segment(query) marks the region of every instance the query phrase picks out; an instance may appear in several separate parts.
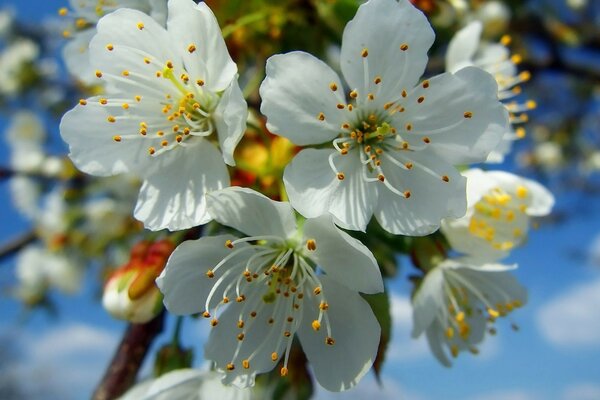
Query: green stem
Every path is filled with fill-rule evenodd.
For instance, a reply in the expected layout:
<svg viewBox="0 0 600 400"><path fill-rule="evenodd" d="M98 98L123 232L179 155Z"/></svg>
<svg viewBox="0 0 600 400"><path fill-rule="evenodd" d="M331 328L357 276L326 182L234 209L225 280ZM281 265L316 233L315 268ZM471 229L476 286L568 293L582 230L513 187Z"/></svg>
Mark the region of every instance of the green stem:
<svg viewBox="0 0 600 400"><path fill-rule="evenodd" d="M180 343L180 339L179 341L183 320L183 316L177 316L175 326L172 338L172 345L173 347L178 348Z"/></svg>

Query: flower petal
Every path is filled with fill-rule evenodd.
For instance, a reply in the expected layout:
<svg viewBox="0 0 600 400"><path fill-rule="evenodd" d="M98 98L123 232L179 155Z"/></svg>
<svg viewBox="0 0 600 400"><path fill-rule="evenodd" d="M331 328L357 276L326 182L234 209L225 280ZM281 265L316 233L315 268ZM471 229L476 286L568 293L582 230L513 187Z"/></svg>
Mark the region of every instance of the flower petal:
<svg viewBox="0 0 600 400"><path fill-rule="evenodd" d="M293 143L298 145L319 144L332 139L339 133L341 124L349 112L345 109L341 110L337 108L337 104L345 104L345 99L343 95L343 86L338 76L328 65L309 54L302 52L292 52L287 54L271 56L267 61L266 68L266 77L260 88L260 95L262 99L261 111L267 118L267 128L272 132L290 139ZM336 92L329 88L332 83L337 87Z"/></svg>
<svg viewBox="0 0 600 400"><path fill-rule="evenodd" d="M359 381L370 369L377 353L381 330L379 324L367 302L356 292L336 283L334 279L323 276L321 280L323 293L326 297L329 306L327 312L331 336L336 342L332 345L325 344L328 331L322 322L321 330L315 331L312 327L312 321L317 320L319 315L319 304L314 297L304 297L303 317L297 332L303 349L314 371L314 375L321 386L330 391L340 391L349 389L356 385Z"/></svg>
<svg viewBox="0 0 600 400"><path fill-rule="evenodd" d="M482 29L482 25L480 21L472 21L454 35L449 44L446 54L446 71L453 73L467 66L473 65L473 58L479 46Z"/></svg>
<svg viewBox="0 0 600 400"><path fill-rule="evenodd" d="M167 229L172 230L180 230L203 224L211 220L206 207L205 193L221 189L229 185L229 177L227 169L222 160L221 153L208 141L199 138L196 142L189 146L173 149L157 158L157 163L162 162L161 158L166 158L166 162L158 169L145 177L134 212L134 217L143 222L146 228L153 230Z"/></svg>
<svg viewBox="0 0 600 400"><path fill-rule="evenodd" d="M343 74L351 89L358 89L359 96L373 93L387 101L397 98L402 90L412 88L423 73L428 59L427 52L434 40L434 33L426 17L407 0L380 0L367 2L360 6L356 15L346 26L343 36L341 54L341 67ZM383 81L379 84L375 84L374 80L378 75ZM365 48L368 52L368 56L362 57Z"/></svg>
<svg viewBox="0 0 600 400"><path fill-rule="evenodd" d="M86 84L92 84L97 82L97 78L94 73L95 69L91 66L89 58L89 45L92 38L96 33L95 29L86 29L73 35L73 38L66 43L63 49L63 59L69 73Z"/></svg>
<svg viewBox="0 0 600 400"><path fill-rule="evenodd" d="M334 174L330 174L331 169L328 163L328 158L335 150L323 149L305 149L295 156L291 162L285 169L283 178L285 186L290 202L295 210L307 218L316 217L328 212L332 194L339 185L339 181Z"/></svg>
<svg viewBox="0 0 600 400"><path fill-rule="evenodd" d="M186 69L194 79L202 79L205 83L207 89L214 92L225 90L236 76L237 72L237 66L230 57L217 21L214 15L208 6L202 2L197 5L188 0L170 0L168 4L168 20L167 25L172 44L177 45L177 50L183 60Z"/></svg>
<svg viewBox="0 0 600 400"><path fill-rule="evenodd" d="M224 160L228 165L235 166L235 163L233 155L235 148L241 139L245 131L248 112L247 104L240 89L237 80L233 80L228 88L224 91L217 107L214 112L214 119L217 129L218 138Z"/></svg>
<svg viewBox="0 0 600 400"><path fill-rule="evenodd" d="M185 241L177 247L170 257L162 273L156 280L157 285L164 295L164 303L169 312L179 315L197 314L205 311L205 304L208 296L216 281L222 277L227 268L221 268L214 272L214 277L210 278L206 275L207 271L213 269L222 259L231 254L231 250L224 245L227 240L236 240L235 236L229 235L219 235L221 236L203 237L197 240ZM230 261L231 266L244 259L238 257ZM237 279L237 275L230 279ZM219 301L223 298L218 296ZM246 245L243 242L240 246Z"/></svg>
<svg viewBox="0 0 600 400"><path fill-rule="evenodd" d="M512 193L516 193L519 187L524 187L528 190L526 202L528 203L526 213L531 216L543 216L549 214L554 204L554 196L542 185L535 181L528 179L503 171L489 171L483 175L487 175L486 179L494 181L495 185L500 187Z"/></svg>
<svg viewBox="0 0 600 400"><path fill-rule="evenodd" d="M207 207L211 217L221 224L231 227L250 236L271 235L285 239L295 233L296 227L295 216L292 208L288 202L277 202L251 189L238 187L231 187L220 191L207 194Z"/></svg>
<svg viewBox="0 0 600 400"><path fill-rule="evenodd" d="M337 228L328 214L319 217L306 220L304 227L304 239L313 239L316 243L316 249L307 254L329 277L355 291L366 293L378 293L384 290L381 274L375 258L369 249L358 240Z"/></svg>
<svg viewBox="0 0 600 400"><path fill-rule="evenodd" d="M425 151L407 152L388 152L389 158L383 158L381 166L387 183L401 193L410 192L410 198L403 197L383 186L379 190L379 200L375 213L377 220L384 229L395 234L419 236L427 235L437 230L443 218L450 216L459 217L465 214L467 205L465 196L466 186L466 179L457 172L456 168L437 158L429 156ZM409 163L413 164L411 169L400 168L397 164Z"/></svg>
<svg viewBox="0 0 600 400"><path fill-rule="evenodd" d="M417 143L422 147L423 141L428 140L427 145L440 157L453 165L484 161L488 155L498 144L508 128L508 114L503 104L497 100L497 84L491 75L476 67L466 67L454 74L445 73L429 79L429 87L418 86L400 103L406 111L395 114L395 123L406 128L399 132L412 146Z"/></svg>
<svg viewBox="0 0 600 400"><path fill-rule="evenodd" d="M434 321L439 310L445 307L444 298L443 300L444 291L443 287L444 283L443 268L435 268L427 273L413 298L413 322L412 337L416 338L429 328Z"/></svg>

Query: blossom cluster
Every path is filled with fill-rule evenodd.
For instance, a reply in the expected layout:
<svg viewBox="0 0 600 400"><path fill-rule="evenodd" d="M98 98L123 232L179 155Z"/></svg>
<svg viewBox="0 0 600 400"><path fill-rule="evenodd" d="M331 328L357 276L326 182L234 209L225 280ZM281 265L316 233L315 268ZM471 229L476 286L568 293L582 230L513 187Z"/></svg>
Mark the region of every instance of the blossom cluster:
<svg viewBox="0 0 600 400"><path fill-rule="evenodd" d="M518 71L519 56L510 56L508 37L495 44L480 42L482 23L474 22L461 29L447 47L446 73L425 77L429 51L436 37L425 15L408 0L369 0L361 5L344 28L337 62L326 62L303 50L271 55L264 65L264 78L249 96L252 80L235 62L215 15L204 1L197 4L193 0L72 1L71 8L58 11L67 21L64 52L67 68L84 85L94 88L61 118L60 135L69 146L69 158L79 171L102 178L140 182L139 191L112 209L118 216L108 222L102 216L94 224L107 226L107 233L132 216L149 231L142 233L128 225L122 235L106 235L108 243L121 242L127 249L104 286L103 306L117 318L146 323L166 308L172 314L202 316L210 326L204 357L212 362L223 384L244 388L254 386L258 375L274 371L283 377L294 375L300 347L315 378L323 388L336 392L353 388L385 352L380 315L371 307L371 295L385 293L382 254L373 243L389 237L419 237L427 242L426 251L414 252L415 267L420 271L413 295L413 336L425 334L434 356L447 367L462 350L477 354L486 333L496 333L496 322L527 302L527 292L509 272L517 266L500 263L511 251L525 243L532 219L550 214L554 201L552 194L537 182L503 171L491 171L468 167L485 163L499 163L509 153L512 142L524 136L525 111L535 107L535 102L513 100L530 73ZM36 128L29 136L18 135L13 167L24 174L61 174L68 167L53 159L43 158ZM130 396L150 396L168 382L174 393L200 393L198 387L208 384L200 372L186 371L135 389ZM47 259L48 273L20 269L24 285L20 297L35 297L37 286L69 282L51 271L57 260ZM23 204L24 213L39 219L36 204ZM120 236L146 237L134 245ZM136 183L127 185L127 193L138 190ZM395 254L400 250L390 245L385 249ZM33 186L25 179L18 185Z"/></svg>

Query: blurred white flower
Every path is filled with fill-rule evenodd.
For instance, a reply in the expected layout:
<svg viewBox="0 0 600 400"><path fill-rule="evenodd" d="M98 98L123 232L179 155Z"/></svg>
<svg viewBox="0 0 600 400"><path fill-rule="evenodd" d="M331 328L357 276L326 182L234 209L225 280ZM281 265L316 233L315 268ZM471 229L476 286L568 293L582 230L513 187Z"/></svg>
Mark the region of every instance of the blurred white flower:
<svg viewBox="0 0 600 400"><path fill-rule="evenodd" d="M473 21L456 33L449 44L446 55L446 71L454 73L470 66L475 66L481 68L493 76L498 84L498 95L510 113L510 121L512 125L507 125L502 139L495 150L488 157L487 162L494 163L502 162L505 155L511 150L513 140L524 137L526 131L521 127L513 127L515 125L527 122L528 118L526 112L536 107L535 102L530 100L523 103L513 102L512 98L521 92L520 84L529 80L531 74L527 71L518 72L517 65L522 58L518 55L510 55L510 50L505 46L511 41L508 36L503 37L500 43L492 43L481 41L482 25L481 21Z"/></svg>
<svg viewBox="0 0 600 400"><path fill-rule="evenodd" d="M134 214L150 230L180 230L208 222L211 218L206 211L205 193L229 186L229 176L225 163L234 165L233 152L245 130L247 107L237 82L237 68L229 55L214 15L204 3L197 5L191 0L170 0L169 5L168 31L144 13L128 9L120 9L102 18L97 25L98 32L90 44L90 56L97 75L107 82L106 95L83 100L63 117L60 133L70 147L70 156L76 166L86 173L103 176L125 173L131 173L144 179ZM217 141L221 152L216 147Z"/></svg>
<svg viewBox="0 0 600 400"><path fill-rule="evenodd" d="M33 41L26 39L20 39L13 42L0 53L0 95L9 96L15 95L21 88L22 84L23 73L26 67L35 61L39 54L39 47Z"/></svg>
<svg viewBox="0 0 600 400"><path fill-rule="evenodd" d="M33 219L38 215L39 209L39 202L42 189L39 183L34 179L24 176L15 176L10 179L9 184L10 191L13 202L13 206L26 217Z"/></svg>
<svg viewBox="0 0 600 400"><path fill-rule="evenodd" d="M305 217L315 217L328 212L334 216L337 224L347 229L364 230L373 214L384 229L395 234L426 235L436 230L442 218L462 216L465 211L465 181L453 165L483 161L498 143L508 124L506 112L497 98L497 86L491 76L477 68L465 68L455 74L447 73L418 83L427 62L427 52L434 40L434 34L424 15L406 0L371 0L360 6L355 18L345 27L341 49L341 67L349 92L341 79L329 66L307 53L299 52L273 56L267 62L266 77L260 89L262 99L261 110L267 117L267 127L271 132L286 137L299 146L316 145L331 141L332 147L302 150L285 170L284 181L292 205Z"/></svg>
<svg viewBox="0 0 600 400"><path fill-rule="evenodd" d="M69 73L86 84L99 83L94 74L95 68L90 64L89 53L90 41L96 32L96 25L101 17L121 8L135 9L150 15L160 24L164 26L166 19L166 6L167 0L112 0L108 1L86 0L69 0L71 10L62 7L58 14L69 18L68 26L63 30L63 36L69 40L63 50L63 58Z"/></svg>
<svg viewBox="0 0 600 400"><path fill-rule="evenodd" d="M507 271L516 267L498 264L489 264L467 258L447 259L427 273L413 298L413 338L425 333L431 350L437 359L445 366L450 366L451 362L448 353L453 357L457 357L460 352L467 350L474 354L479 352L477 346L484 338L487 328L492 334L496 333L493 325L497 318L505 316L513 310L525 304L527 297L526 290Z"/></svg>
<svg viewBox="0 0 600 400"><path fill-rule="evenodd" d="M251 236L239 238L229 235L202 238L182 243L172 255L157 282L165 297L164 301L168 310L177 315L203 313L203 317L211 319L212 330L205 348L205 357L215 362L217 370L224 373L224 383L244 387L253 385L255 374L271 371L283 357L280 375L288 375L288 362L293 340L296 334L319 382L327 390L340 391L353 387L370 368L375 358L380 336L380 327L369 305L357 292L375 293L383 291L382 278L373 255L364 245L336 227L329 215L306 220L302 227L297 227L293 210L289 203L275 202L252 190L241 188L229 188L207 195L209 211L216 221ZM317 275L316 266L326 274Z"/></svg>
<svg viewBox="0 0 600 400"><path fill-rule="evenodd" d="M542 166L543 168L550 169L556 169L561 166L564 162L563 151L561 147L558 143L548 140L540 143L536 143L533 151L533 155L536 165Z"/></svg>
<svg viewBox="0 0 600 400"><path fill-rule="evenodd" d="M34 304L42 300L46 291L50 288L56 288L66 293L74 293L79 289L81 282L83 270L76 262L62 253L58 252L52 252L46 249L36 245L29 245L19 252L16 263L16 268L17 286L14 290L14 294L28 304Z"/></svg>
<svg viewBox="0 0 600 400"><path fill-rule="evenodd" d="M8 36L12 30L14 19L14 12L10 9L4 8L0 10L0 38L4 38Z"/></svg>
<svg viewBox="0 0 600 400"><path fill-rule="evenodd" d="M452 248L459 252L491 262L502 258L508 255L511 249L523 243L527 237L531 218L549 214L554 204L554 197L547 189L537 182L503 171L490 171L486 172L479 169L472 169L462 173L467 179L467 195L468 207L466 215L458 219L447 219L443 221L441 230L449 242Z"/></svg>
<svg viewBox="0 0 600 400"><path fill-rule="evenodd" d="M10 166L15 172L30 173L40 173L46 156L44 152L43 147L46 135L42 120L37 114L29 111L18 111L12 118L9 126L6 131L6 140L10 150Z"/></svg>
<svg viewBox="0 0 600 400"><path fill-rule="evenodd" d="M231 400L249 400L253 398L260 398L253 396L252 389L240 389L235 387L223 385L220 381L220 375L217 373L191 369L180 369L168 373L157 378L147 380L139 383L130 389L118 399L123 400L204 400L208 399Z"/></svg>

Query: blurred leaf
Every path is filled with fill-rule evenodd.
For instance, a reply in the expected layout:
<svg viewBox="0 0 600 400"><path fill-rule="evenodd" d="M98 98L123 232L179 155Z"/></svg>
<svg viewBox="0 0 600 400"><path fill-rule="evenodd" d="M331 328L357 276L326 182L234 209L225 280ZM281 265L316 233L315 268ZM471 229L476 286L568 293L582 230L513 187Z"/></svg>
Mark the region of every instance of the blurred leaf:
<svg viewBox="0 0 600 400"><path fill-rule="evenodd" d="M381 327L381 337L376 358L373 365L373 371L378 382L381 383L380 376L381 370L385 359L385 355L391 338L392 322L389 297L387 289L383 292L378 294L368 295L363 295L363 298L369 303Z"/></svg>

